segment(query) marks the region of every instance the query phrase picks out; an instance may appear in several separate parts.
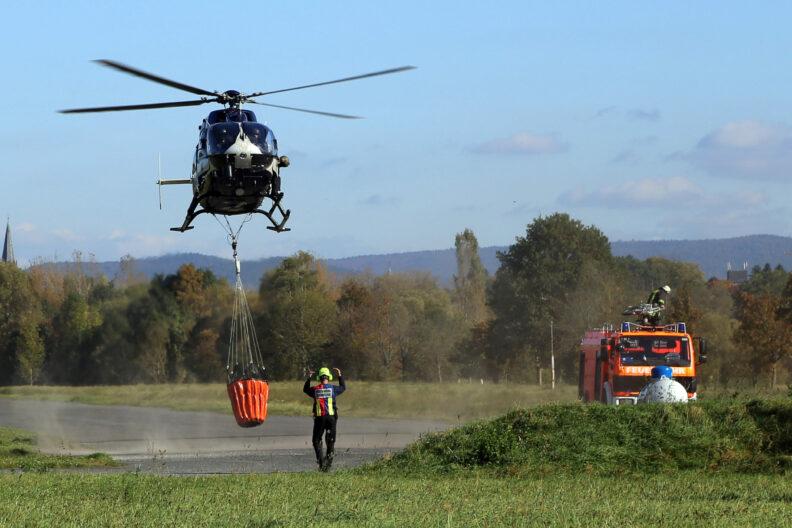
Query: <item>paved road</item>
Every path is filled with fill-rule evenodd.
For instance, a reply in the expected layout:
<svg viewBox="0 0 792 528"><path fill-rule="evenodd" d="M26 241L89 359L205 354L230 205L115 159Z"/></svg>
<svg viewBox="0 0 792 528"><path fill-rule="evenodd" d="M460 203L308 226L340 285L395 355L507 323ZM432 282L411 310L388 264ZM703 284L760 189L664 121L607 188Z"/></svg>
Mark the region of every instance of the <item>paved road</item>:
<svg viewBox="0 0 792 528"><path fill-rule="evenodd" d="M308 417L270 416L262 426L247 429L238 427L231 414L203 412L183 412L157 408L89 405L74 403L0 398L0 426L16 427L36 432L39 436L39 447L46 452L84 454L100 451L109 454L125 464L124 470L138 470L174 474L237 473L310 470L316 467L310 438L312 419ZM336 467L354 466L400 449L426 432L440 430L448 426L442 422L349 418L342 416L339 420Z"/></svg>

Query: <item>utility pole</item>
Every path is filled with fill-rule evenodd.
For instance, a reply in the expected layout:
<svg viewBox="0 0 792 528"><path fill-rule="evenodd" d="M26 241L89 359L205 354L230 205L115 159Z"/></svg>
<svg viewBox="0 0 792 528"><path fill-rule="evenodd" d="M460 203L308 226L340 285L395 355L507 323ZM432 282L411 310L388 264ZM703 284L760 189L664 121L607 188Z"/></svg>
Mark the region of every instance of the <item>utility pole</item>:
<svg viewBox="0 0 792 528"><path fill-rule="evenodd" d="M551 389L554 390L555 388L555 372L554 349L554 338L553 321L551 317L550 322L550 342L551 364Z"/></svg>

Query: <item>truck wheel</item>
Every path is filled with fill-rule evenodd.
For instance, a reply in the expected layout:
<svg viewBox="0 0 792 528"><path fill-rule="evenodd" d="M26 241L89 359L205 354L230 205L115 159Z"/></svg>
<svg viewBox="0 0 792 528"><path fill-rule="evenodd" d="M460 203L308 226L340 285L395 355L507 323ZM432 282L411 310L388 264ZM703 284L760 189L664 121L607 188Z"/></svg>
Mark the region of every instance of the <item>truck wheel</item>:
<svg viewBox="0 0 792 528"><path fill-rule="evenodd" d="M608 405L613 405L613 394L612 389L609 382L604 382L602 390L602 402Z"/></svg>

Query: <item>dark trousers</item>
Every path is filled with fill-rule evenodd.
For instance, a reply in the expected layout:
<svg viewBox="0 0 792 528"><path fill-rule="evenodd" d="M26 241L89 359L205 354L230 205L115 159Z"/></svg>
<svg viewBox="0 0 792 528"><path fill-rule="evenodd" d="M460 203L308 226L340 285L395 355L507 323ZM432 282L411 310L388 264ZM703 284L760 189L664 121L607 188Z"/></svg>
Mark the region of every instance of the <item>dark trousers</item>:
<svg viewBox="0 0 792 528"><path fill-rule="evenodd" d="M327 446L327 456L333 454L336 435L337 416L326 416L314 417L314 422L312 438L312 442L318 462L322 462L322 436L324 433Z"/></svg>

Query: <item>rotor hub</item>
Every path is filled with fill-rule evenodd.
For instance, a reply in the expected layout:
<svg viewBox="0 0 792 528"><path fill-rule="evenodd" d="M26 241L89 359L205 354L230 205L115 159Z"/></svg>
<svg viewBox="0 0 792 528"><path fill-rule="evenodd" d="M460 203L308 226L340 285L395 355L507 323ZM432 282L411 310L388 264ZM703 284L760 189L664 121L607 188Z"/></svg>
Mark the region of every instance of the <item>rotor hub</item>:
<svg viewBox="0 0 792 528"><path fill-rule="evenodd" d="M233 108L237 108L243 103L247 100L247 97L243 94L235 90L228 90L219 94L217 100L222 104L226 104Z"/></svg>

